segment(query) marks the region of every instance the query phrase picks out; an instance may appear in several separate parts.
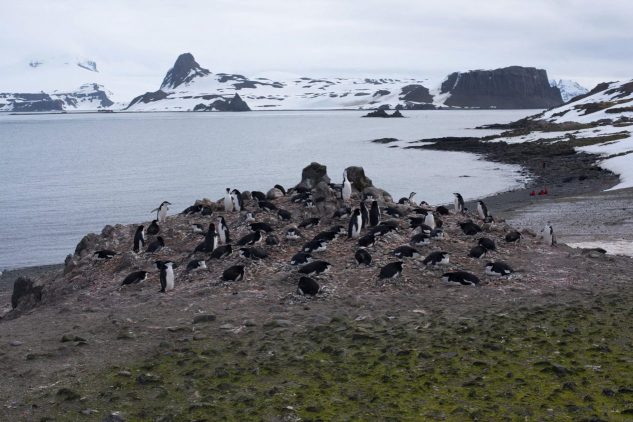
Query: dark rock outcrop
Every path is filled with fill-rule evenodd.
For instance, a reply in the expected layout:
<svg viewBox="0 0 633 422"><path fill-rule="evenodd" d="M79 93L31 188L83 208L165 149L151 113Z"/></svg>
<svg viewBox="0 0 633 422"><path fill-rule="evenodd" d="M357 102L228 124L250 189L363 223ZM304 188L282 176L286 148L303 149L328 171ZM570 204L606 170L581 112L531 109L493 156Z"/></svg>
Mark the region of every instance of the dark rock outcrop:
<svg viewBox="0 0 633 422"><path fill-rule="evenodd" d="M362 193L366 188L373 186L372 180L368 178L365 174L363 167L356 166L352 166L345 169L348 179L352 185L353 188Z"/></svg>
<svg viewBox="0 0 633 422"><path fill-rule="evenodd" d="M463 73L456 72L448 76L441 86L441 93L451 93L450 97L446 100L445 105L461 107L510 109L539 108L548 108L560 105L563 101L559 90L555 87L551 87L545 70L528 67L513 66L494 70L476 70Z"/></svg>
<svg viewBox="0 0 633 422"><path fill-rule="evenodd" d="M189 82L195 78L201 76L205 76L211 73L208 69L202 68L195 60L191 53L184 53L179 56L171 69L167 73L161 85L161 90L166 89L172 89Z"/></svg>
<svg viewBox="0 0 633 422"><path fill-rule="evenodd" d="M37 284L29 278L25 277L19 277L14 283L13 291L11 299L12 308L15 309L19 307L20 310L26 310L30 309L40 302L42 297L42 286Z"/></svg>
<svg viewBox="0 0 633 422"><path fill-rule="evenodd" d="M125 109L128 109L135 104L140 102L144 103L148 103L161 100L167 98L168 94L161 90L153 92L148 92L139 96L135 97Z"/></svg>
<svg viewBox="0 0 633 422"><path fill-rule="evenodd" d="M329 185L330 179L327 173L327 166L314 162L313 162L302 170L301 182L296 186L298 187L311 189L315 187L322 181Z"/></svg>
<svg viewBox="0 0 633 422"><path fill-rule="evenodd" d="M10 107L9 111L20 112L40 112L63 111L63 101L51 98L48 94L42 93L0 93L0 103L7 102L4 104L0 105L1 108L7 103Z"/></svg>
<svg viewBox="0 0 633 422"><path fill-rule="evenodd" d="M392 114L388 114L384 108L380 108L363 116L361 117L375 117L384 118L401 117L405 117L399 112L401 111L397 110Z"/></svg>
<svg viewBox="0 0 633 422"><path fill-rule="evenodd" d="M228 111L236 112L251 111L251 110L247 103L236 93L232 99L228 100L223 98L217 99L210 104L206 105L203 103L198 104L194 107L193 111Z"/></svg>
<svg viewBox="0 0 633 422"><path fill-rule="evenodd" d="M426 103L433 103L433 98L428 89L422 85L416 84L411 84L403 87L400 94L400 100L407 102Z"/></svg>

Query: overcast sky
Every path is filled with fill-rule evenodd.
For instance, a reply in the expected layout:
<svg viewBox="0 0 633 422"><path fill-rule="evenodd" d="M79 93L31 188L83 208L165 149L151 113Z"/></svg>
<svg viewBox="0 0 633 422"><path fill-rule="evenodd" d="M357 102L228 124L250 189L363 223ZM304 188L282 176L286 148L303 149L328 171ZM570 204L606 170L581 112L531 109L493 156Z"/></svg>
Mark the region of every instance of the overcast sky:
<svg viewBox="0 0 633 422"><path fill-rule="evenodd" d="M198 1L134 0L89 1L85 0L0 0L0 68L35 58L59 55L95 58L103 71L155 78L151 85L156 87L179 53L192 52L200 64L214 72L237 72L248 75L277 71L314 76L387 76L406 75L438 81L452 71L519 65L546 68L550 77L574 79L589 87L600 81L633 78L633 0L484 0L423 0L264 0L202 0Z"/></svg>

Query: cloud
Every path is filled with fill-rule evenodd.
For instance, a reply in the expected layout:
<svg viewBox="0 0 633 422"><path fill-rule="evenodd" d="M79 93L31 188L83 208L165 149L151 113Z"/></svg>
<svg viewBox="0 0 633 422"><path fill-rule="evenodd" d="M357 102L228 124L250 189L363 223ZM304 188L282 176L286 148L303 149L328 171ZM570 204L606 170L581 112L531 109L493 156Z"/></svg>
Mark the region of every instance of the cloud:
<svg viewBox="0 0 633 422"><path fill-rule="evenodd" d="M407 0L378 1L374 0L343 1L337 0L250 1L244 0L187 0L183 1L151 0L92 2L81 0L32 0L23 2L1 2L0 9L4 24L0 27L0 67L44 56L76 56L93 58L114 73L148 76L156 87L179 53L191 51L202 65L212 70L250 74L272 71L282 71L319 76L342 75L407 75L439 81L449 72L479 68L492 68L516 64L546 68L551 77L576 79L588 85L604 80L630 78L633 74L633 33L629 30L633 17L633 2L622 0L603 2L583 0L535 1L491 0L484 2L468 0L425 1Z"/></svg>

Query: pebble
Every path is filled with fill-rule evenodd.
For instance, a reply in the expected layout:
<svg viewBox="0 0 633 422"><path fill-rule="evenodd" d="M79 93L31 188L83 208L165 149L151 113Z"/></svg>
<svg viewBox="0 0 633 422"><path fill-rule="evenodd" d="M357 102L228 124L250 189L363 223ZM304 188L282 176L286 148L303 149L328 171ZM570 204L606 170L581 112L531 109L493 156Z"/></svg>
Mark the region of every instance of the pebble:
<svg viewBox="0 0 633 422"><path fill-rule="evenodd" d="M17 347L22 345L23 343L23 342L16 340L14 340L9 343L11 345L9 346Z"/></svg>
<svg viewBox="0 0 633 422"><path fill-rule="evenodd" d="M211 314L199 314L201 315L196 315L193 320L193 324L203 323L207 322L211 322L216 320L216 316Z"/></svg>

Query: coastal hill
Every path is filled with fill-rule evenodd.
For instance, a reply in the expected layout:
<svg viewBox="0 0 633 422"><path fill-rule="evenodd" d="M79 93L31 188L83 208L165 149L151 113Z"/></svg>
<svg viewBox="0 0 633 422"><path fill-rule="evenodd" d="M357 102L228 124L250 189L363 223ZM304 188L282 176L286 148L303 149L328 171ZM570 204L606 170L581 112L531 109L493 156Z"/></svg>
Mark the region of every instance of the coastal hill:
<svg viewBox="0 0 633 422"><path fill-rule="evenodd" d="M239 74L214 72L200 65L191 53L184 53L177 58L172 68L167 71L158 90L139 94L138 82L134 80L124 81L114 79L91 60L69 60L61 62L33 60L23 68L9 69L11 73L3 82L4 89L0 94L0 111L27 112L94 111L98 110L157 111L237 111L260 110L397 109L478 108L548 108L562 103L564 99L587 90L572 81L549 81L545 70L518 66L489 70L477 70L450 73L440 86L433 86L427 79L413 78L346 78L336 77L320 78L301 76L276 80L261 77L253 78ZM127 93L111 92L108 84L116 82L116 86L126 86ZM6 89L13 84L20 90Z"/></svg>

